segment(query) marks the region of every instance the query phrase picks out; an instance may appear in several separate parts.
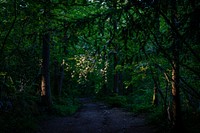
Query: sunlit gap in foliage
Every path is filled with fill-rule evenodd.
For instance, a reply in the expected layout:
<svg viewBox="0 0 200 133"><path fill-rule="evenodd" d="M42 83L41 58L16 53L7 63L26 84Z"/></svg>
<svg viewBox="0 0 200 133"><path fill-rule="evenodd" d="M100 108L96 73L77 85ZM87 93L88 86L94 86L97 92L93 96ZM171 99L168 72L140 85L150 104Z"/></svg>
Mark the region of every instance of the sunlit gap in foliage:
<svg viewBox="0 0 200 133"><path fill-rule="evenodd" d="M71 78L77 79L77 83L80 85L81 85L87 82L93 82L94 79L93 78L92 80L90 75L95 75L95 78L98 79L103 82L106 83L108 82L107 73L109 65L109 63L108 61L104 61L101 57L94 56L88 53L84 53L86 54L82 54L76 55L73 57L73 59L75 62L75 68L71 73ZM97 86L94 88L99 88L101 83L99 83L94 85ZM98 93L99 89L95 89L95 93Z"/></svg>

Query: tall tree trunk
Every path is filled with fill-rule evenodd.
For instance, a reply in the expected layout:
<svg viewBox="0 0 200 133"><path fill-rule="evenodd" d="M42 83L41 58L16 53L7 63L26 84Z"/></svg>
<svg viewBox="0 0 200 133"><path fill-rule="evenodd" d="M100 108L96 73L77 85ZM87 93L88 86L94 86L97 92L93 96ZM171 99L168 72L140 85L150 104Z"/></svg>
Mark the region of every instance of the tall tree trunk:
<svg viewBox="0 0 200 133"><path fill-rule="evenodd" d="M106 72L107 74L106 69L107 69L106 62L106 46L104 46L103 52L104 50L103 61L104 65L102 66L104 66L103 71L103 75L102 79L103 77L102 86L102 93L105 94L103 95L108 94L107 85L106 86L107 82Z"/></svg>
<svg viewBox="0 0 200 133"><path fill-rule="evenodd" d="M158 101L159 103L158 98L158 85L156 80L154 76L153 78L154 86L153 100L153 105L158 106Z"/></svg>
<svg viewBox="0 0 200 133"><path fill-rule="evenodd" d="M171 106L169 105L167 106L168 92L170 89L170 82L169 77L165 71L164 73L166 86L165 84L165 95L163 101L164 99L164 117L168 118L169 121L171 121L171 117L170 112L169 113L167 108Z"/></svg>
<svg viewBox="0 0 200 133"><path fill-rule="evenodd" d="M118 72L116 71L115 70L115 69L117 65L118 60L117 56L117 52L115 53L114 54L114 71L115 71L114 74L114 88L113 89L114 93L118 94L119 93L118 82Z"/></svg>
<svg viewBox="0 0 200 133"><path fill-rule="evenodd" d="M59 84L59 69L58 62L56 59L54 62L54 77L53 75L54 81L53 79L54 83L53 92L55 96L58 96L59 94L58 88Z"/></svg>
<svg viewBox="0 0 200 133"><path fill-rule="evenodd" d="M154 70L153 72L151 65L150 67L150 70L152 74L153 84L154 82L153 95L153 105L157 106L159 104L158 93L159 86L159 82L158 79L159 81L159 76L156 74L154 74ZM156 11L155 14L155 18L154 16L155 20L155 28L156 36L159 43L160 41L160 16L159 12ZM155 0L155 5L156 9L159 9L160 7L160 2L159 0Z"/></svg>
<svg viewBox="0 0 200 133"><path fill-rule="evenodd" d="M180 128L181 122L181 113L180 98L179 77L179 63L177 62L178 52L177 54L174 50L174 55L175 53L174 57L172 69L172 99L173 97L172 102L173 118L173 127L175 130L179 130L181 127Z"/></svg>
<svg viewBox="0 0 200 133"><path fill-rule="evenodd" d="M118 83L119 93L120 95L124 95L124 91L123 80L123 72L121 70L118 74Z"/></svg>
<svg viewBox="0 0 200 133"><path fill-rule="evenodd" d="M173 41L172 48L173 48L172 55L173 56L172 59L172 109L173 117L172 115L173 124L173 128L175 132L180 132L182 127L181 126L181 111L180 100L179 79L180 81L179 74L179 52L180 42L175 32L172 31L172 37ZM176 0L171 0L171 8L172 22L175 27L178 27L177 8L177 4Z"/></svg>
<svg viewBox="0 0 200 133"><path fill-rule="evenodd" d="M49 67L50 57L50 35L49 33L45 33L42 38L43 40L42 57L43 61L42 59L42 73L41 90L41 101L44 106L50 106L51 104L51 98L50 81Z"/></svg>
<svg viewBox="0 0 200 133"><path fill-rule="evenodd" d="M114 58L114 69L115 73L114 74L114 86L113 90L114 88L113 92L118 94L119 93L118 82L118 75L119 77L117 70L116 72L115 69L118 63L118 54L117 56L118 52L118 44L116 43L115 42L114 47L115 49L113 50L115 50L113 54ZM117 31L117 16L115 14L112 16L113 26L113 34L115 38L117 34L116 35ZM117 7L117 1L112 1L113 3L112 2L113 9L115 9L116 11Z"/></svg>
<svg viewBox="0 0 200 133"><path fill-rule="evenodd" d="M64 66L65 62L64 59L60 67L60 75L59 82L58 95L61 96L62 86L63 86L64 74Z"/></svg>
<svg viewBox="0 0 200 133"><path fill-rule="evenodd" d="M152 67L150 65L150 71L152 76L153 84L154 82L153 94L153 98L152 103L154 106L158 106L159 102L158 96L159 88L159 78L157 74L154 74Z"/></svg>

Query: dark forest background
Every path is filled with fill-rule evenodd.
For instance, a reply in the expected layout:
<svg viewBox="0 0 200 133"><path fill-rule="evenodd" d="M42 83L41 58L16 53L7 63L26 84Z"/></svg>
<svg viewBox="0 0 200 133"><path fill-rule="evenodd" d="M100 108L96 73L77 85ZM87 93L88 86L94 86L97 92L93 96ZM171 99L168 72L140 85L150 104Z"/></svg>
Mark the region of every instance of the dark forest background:
<svg viewBox="0 0 200 133"><path fill-rule="evenodd" d="M64 116L73 114L81 106L77 98L84 97L91 97L105 102L113 106L125 108L132 112L148 114L150 123L155 125L162 130L169 131L180 131L184 127L190 132L198 132L200 113L200 37L200 0L0 0L0 132L34 132L37 128L37 124L39 120L48 115L60 115Z"/></svg>

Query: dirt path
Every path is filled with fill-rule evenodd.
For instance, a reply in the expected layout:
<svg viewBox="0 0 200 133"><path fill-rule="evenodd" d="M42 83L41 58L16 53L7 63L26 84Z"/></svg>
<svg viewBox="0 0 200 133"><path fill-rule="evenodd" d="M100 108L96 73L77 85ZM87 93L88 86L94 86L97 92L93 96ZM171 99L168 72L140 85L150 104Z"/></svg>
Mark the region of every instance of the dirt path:
<svg viewBox="0 0 200 133"><path fill-rule="evenodd" d="M135 116L129 112L123 111L122 109L116 108L110 108L105 105L101 103L92 102L92 101L85 99L80 99L83 103L83 107L74 115L70 117L58 117L45 121L41 123L42 126L38 132L39 133L154 133L154 129L146 124L145 121L144 117L140 116Z"/></svg>

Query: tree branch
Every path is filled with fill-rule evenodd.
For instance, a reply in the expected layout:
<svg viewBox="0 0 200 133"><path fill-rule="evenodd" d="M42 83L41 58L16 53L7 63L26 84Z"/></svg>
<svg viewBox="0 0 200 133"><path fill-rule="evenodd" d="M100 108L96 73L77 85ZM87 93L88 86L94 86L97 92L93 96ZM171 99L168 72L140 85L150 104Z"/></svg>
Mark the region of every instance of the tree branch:
<svg viewBox="0 0 200 133"><path fill-rule="evenodd" d="M3 41L1 48L1 53L2 53L5 46L8 38L13 28L17 18L17 13L16 4L16 0L14 2L14 7L15 11L14 15L14 19L10 28Z"/></svg>

